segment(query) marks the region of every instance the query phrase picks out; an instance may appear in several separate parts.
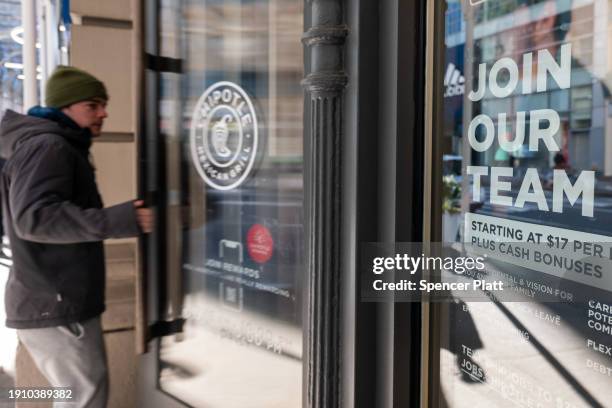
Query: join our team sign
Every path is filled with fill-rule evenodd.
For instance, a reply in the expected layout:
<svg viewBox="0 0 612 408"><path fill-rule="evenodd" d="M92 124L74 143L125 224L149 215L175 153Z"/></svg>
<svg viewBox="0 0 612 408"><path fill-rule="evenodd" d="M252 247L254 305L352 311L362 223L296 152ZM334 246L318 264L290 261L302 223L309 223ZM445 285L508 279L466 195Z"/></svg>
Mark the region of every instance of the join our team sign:
<svg viewBox="0 0 612 408"><path fill-rule="evenodd" d="M604 273L609 268L612 257L612 237L599 235L479 214L466 213L464 241L491 255L525 267L612 291L612 274ZM527 203L535 204L539 211L563 213L565 198L572 207L580 208L581 217L594 218L595 171L580 171L572 182L565 169L554 169L552 180L552 205L547 201L537 168L526 168L518 193L512 196L512 183L506 180L515 176L513 167L468 165L465 172L473 178L471 193L474 201L481 201L481 178L490 177L489 199L491 204L503 207L524 208ZM570 89L571 83L572 50L570 43L561 46L558 52L559 61L546 49L522 54L522 73L516 61L506 57L495 61L489 70L486 63L479 64L474 86L467 96L471 102L481 101L486 94L498 98L505 98L518 92L524 95L548 91L553 82L560 89ZM536 152L543 147L553 154L561 150L557 137L561 122L559 113L552 109L536 109L516 112L516 123L514 135L507 136L507 113L498 113L497 126L488 114L480 114L472 118L467 129L467 137L470 147L477 152L484 152L497 147L511 154L524 147L526 140L529 151Z"/></svg>
<svg viewBox="0 0 612 408"><path fill-rule="evenodd" d="M511 183L501 180L502 177L513 177L513 167L467 166L467 174L473 175L473 199L480 202L480 177L489 175L491 180L490 200L492 204L522 208L529 202L535 203L540 211L550 211L562 213L564 197L569 200L570 205L580 205L582 216L593 217L595 176L595 171L582 171L573 184L564 169L555 169L553 175L553 192L552 209L548 205L537 169L533 168L527 169L516 199L499 193L511 190ZM571 44L564 44L560 50L560 64L547 49L537 51L537 71L534 85L532 77L533 73L533 52L523 54L522 94L530 94L534 92L544 92L548 90L549 76L555 81L560 89L570 89L571 69ZM519 82L519 67L512 58L502 58L494 63L487 76L487 68L485 63L479 64L477 88L471 91L468 96L471 101L476 102L483 98L488 88L495 98L504 98L515 92ZM554 109L537 109L529 112L530 123L528 149L533 152L538 152L541 140L548 151L558 153L561 149L554 137L560 129L560 116ZM493 119L484 113L472 118L467 133L470 145L476 152L485 152L493 147L496 133ZM518 111L516 115L516 130L513 140L506 139L507 113L498 113L498 129L497 136L499 147L509 153L516 152L526 142L526 111ZM509 80L503 85L499 84L499 74L504 70L509 71ZM479 141L476 136L476 131L480 126L484 127L484 138Z"/></svg>

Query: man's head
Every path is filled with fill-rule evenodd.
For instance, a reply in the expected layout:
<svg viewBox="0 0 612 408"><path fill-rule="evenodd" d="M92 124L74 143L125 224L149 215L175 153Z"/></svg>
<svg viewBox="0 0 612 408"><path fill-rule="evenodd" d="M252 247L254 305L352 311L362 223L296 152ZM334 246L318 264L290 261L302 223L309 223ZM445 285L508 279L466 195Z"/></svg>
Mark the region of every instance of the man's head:
<svg viewBox="0 0 612 408"><path fill-rule="evenodd" d="M104 120L107 116L106 107L108 96L105 86L102 82L90 74L86 72L73 67L59 66L47 81L45 102L48 107L60 109L82 128L89 128L93 137L100 136Z"/></svg>

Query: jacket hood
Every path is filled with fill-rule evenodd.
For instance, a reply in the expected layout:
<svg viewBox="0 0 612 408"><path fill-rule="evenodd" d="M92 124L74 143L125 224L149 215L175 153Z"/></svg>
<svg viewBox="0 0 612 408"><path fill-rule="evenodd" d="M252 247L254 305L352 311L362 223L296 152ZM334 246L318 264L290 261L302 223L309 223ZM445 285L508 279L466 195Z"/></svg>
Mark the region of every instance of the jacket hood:
<svg viewBox="0 0 612 408"><path fill-rule="evenodd" d="M8 159L21 143L34 137L39 137L46 134L53 134L61 136L66 139L69 143L78 148L88 150L91 144L91 135L88 129L76 128L71 127L63 123L50 119L28 115L20 114L11 110L7 110L0 124L0 157Z"/></svg>

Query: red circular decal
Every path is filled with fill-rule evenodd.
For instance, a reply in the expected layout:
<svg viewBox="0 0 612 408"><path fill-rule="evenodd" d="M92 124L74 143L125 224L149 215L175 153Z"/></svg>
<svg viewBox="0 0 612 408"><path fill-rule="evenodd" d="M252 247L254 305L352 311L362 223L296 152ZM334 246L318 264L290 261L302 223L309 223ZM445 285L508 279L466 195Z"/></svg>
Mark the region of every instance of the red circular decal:
<svg viewBox="0 0 612 408"><path fill-rule="evenodd" d="M249 230L247 234L247 248L250 256L256 263L266 263L272 256L274 245L271 233L268 228L260 224L254 224Z"/></svg>

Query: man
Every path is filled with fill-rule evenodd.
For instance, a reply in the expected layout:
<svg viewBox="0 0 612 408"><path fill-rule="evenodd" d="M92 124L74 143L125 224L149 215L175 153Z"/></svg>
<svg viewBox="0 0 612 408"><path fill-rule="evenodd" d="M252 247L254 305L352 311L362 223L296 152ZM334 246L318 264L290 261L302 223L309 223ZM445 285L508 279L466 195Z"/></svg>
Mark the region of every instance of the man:
<svg viewBox="0 0 612 408"><path fill-rule="evenodd" d="M150 232L152 228L152 212L138 200L104 208L95 181L94 168L89 160L89 150L93 139L101 134L108 98L104 84L90 74L72 67L59 66L46 84L46 108L34 107L25 116L8 110L0 124L1 155L7 159L0 178L5 232L9 238L13 259L5 294L7 326L16 329L19 338L52 386L69 387L73 390L71 407L105 407L108 393L107 364L100 319L104 308L105 271L103 239L127 237Z"/></svg>

